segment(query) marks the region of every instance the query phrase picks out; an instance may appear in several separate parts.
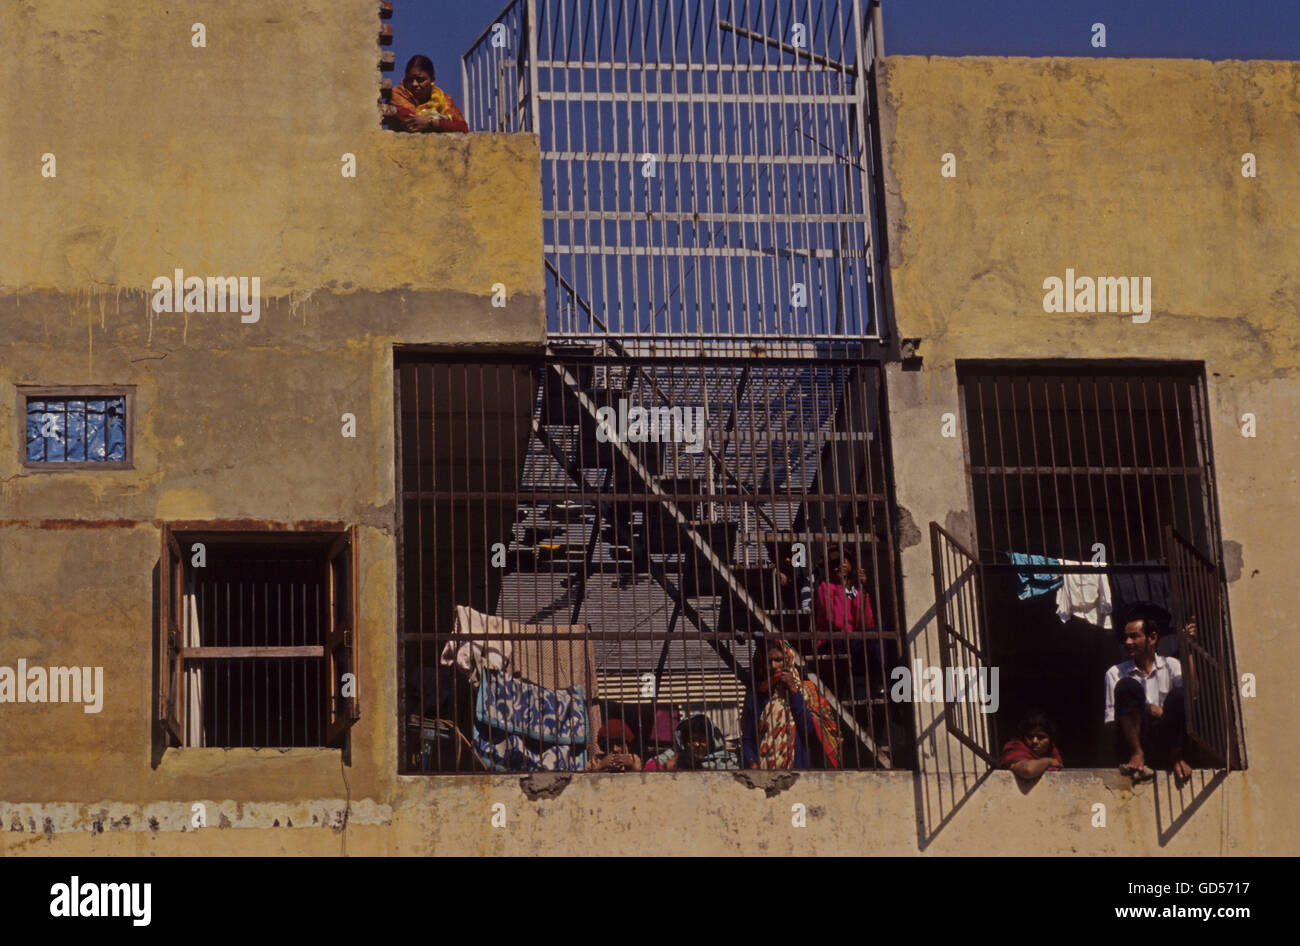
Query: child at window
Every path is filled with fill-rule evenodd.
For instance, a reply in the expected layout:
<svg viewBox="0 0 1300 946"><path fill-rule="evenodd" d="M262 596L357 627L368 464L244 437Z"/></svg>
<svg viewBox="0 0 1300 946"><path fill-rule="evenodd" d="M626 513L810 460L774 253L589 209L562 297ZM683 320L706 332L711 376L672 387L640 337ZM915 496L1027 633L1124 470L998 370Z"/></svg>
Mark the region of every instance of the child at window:
<svg viewBox="0 0 1300 946"><path fill-rule="evenodd" d="M1022 721L1017 730L1019 736L1010 740L1004 745L999 765L1003 768L1009 768L1017 777L1027 780L1038 779L1045 771L1063 770L1063 760L1056 745L1055 726L1046 714L1040 711L1032 711Z"/></svg>

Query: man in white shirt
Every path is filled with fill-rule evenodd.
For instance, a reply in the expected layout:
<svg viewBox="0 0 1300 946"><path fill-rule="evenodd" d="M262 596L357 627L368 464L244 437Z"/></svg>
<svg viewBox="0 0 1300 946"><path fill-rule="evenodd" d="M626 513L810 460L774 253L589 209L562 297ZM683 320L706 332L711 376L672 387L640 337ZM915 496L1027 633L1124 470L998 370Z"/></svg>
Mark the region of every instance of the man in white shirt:
<svg viewBox="0 0 1300 946"><path fill-rule="evenodd" d="M1180 781L1191 776L1191 769L1183 755L1184 712L1182 668L1178 659L1157 654L1156 646L1161 633L1167 629L1161 608L1137 606L1125 615L1120 638L1131 658L1112 667L1106 672L1105 723L1117 723L1117 745L1120 759L1128 759L1119 766L1120 772L1140 781L1155 777L1148 763L1148 755L1157 764L1169 764Z"/></svg>

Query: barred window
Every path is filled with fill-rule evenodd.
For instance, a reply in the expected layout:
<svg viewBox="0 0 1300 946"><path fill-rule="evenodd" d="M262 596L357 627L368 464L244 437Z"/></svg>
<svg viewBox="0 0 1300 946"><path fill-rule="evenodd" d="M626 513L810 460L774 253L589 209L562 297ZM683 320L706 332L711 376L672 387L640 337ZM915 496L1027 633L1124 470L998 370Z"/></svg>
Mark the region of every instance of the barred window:
<svg viewBox="0 0 1300 946"><path fill-rule="evenodd" d="M402 771L410 772L790 768L888 768L908 765L910 716L885 696L886 672L900 660L901 642L881 411L882 374L877 364L853 359L605 356L580 348L533 360L472 361L401 355L396 362L399 433Z"/></svg>
<svg viewBox="0 0 1300 946"><path fill-rule="evenodd" d="M1186 729L1195 750L1189 763L1218 766L1243 763L1226 593L1203 369L1200 365L1162 364L965 362L958 365L976 546L967 550L959 538L932 524L937 600L947 659L964 668L984 663L1000 668L1003 698L997 720L1005 739L1020 716L1031 707L1054 716L1067 765L1111 765L1115 751L1102 725L1105 671L1128 657L1117 641L1118 622L1136 605L1150 604L1167 613L1171 631L1160 639L1158 652L1191 667ZM992 728L955 705L949 707L949 729L990 758L997 751Z"/></svg>
<svg viewBox="0 0 1300 946"><path fill-rule="evenodd" d="M354 660L356 545L353 529L311 532L241 528L237 525L173 524L163 528L160 567L160 612L158 718L173 744L186 747L296 747L341 745L351 724L359 717Z"/></svg>
<svg viewBox="0 0 1300 946"><path fill-rule="evenodd" d="M131 412L134 392L125 388L19 388L20 409L25 419L25 441L22 454L24 466L31 469L110 468L129 468L131 464Z"/></svg>

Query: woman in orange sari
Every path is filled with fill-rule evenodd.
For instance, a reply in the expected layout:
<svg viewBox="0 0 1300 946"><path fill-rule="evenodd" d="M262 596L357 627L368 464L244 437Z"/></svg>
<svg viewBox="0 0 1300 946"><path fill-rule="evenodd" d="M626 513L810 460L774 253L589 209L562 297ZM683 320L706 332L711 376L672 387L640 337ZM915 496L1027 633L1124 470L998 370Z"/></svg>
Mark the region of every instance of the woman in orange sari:
<svg viewBox="0 0 1300 946"><path fill-rule="evenodd" d="M422 55L416 55L408 62L403 82L392 90L391 104L396 107L397 115L388 122L393 129L414 133L447 132L467 133L469 129L463 115L450 96L435 84L435 72L431 60Z"/></svg>

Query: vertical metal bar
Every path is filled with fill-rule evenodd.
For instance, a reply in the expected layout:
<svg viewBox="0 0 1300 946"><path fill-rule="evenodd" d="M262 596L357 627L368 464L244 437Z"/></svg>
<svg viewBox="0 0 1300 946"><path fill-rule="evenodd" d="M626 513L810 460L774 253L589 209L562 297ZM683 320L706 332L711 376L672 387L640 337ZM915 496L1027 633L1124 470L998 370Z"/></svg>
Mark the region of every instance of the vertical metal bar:
<svg viewBox="0 0 1300 946"><path fill-rule="evenodd" d="M1115 534L1111 517L1108 490L1104 473L1100 474L1094 473L1089 446L1089 415L1084 400L1085 381L1081 375L1071 379L1071 383L1077 395L1080 427L1080 438L1083 455L1084 479L1087 489L1091 524L1094 537L1100 535L1097 523L1097 504L1093 486L1099 477L1103 488L1103 498L1105 503L1104 540L1111 553L1111 560L1115 562ZM1098 410L1092 416L1092 423L1096 428L1099 448L1098 463L1104 465L1104 449L1101 444L1100 414ZM1096 382L1093 378L1094 390Z"/></svg>
<svg viewBox="0 0 1300 946"><path fill-rule="evenodd" d="M541 136L541 119L539 89L538 43L538 0L526 0L527 8L528 73L529 77L530 117L531 126L528 130Z"/></svg>
<svg viewBox="0 0 1300 946"><path fill-rule="evenodd" d="M1032 462L1034 469L1031 479L1036 493L1038 504L1036 512L1042 542L1041 546L1045 555L1055 544L1048 541L1047 524L1049 517L1048 507L1044 500L1042 486L1042 476L1038 447L1039 439L1034 416L1033 395L1033 374L1028 374L1025 379L1026 412L1029 420L1029 442L1032 448ZM1058 539L1062 542L1061 549L1062 557L1066 557L1062 534L1058 534ZM1018 437L1019 425L1017 423L1017 442L1019 454L1019 441ZM1015 403L1014 388L1011 402ZM1025 463L1022 455L1018 462ZM1079 560L1083 561L1083 556L1079 555Z"/></svg>
<svg viewBox="0 0 1300 946"><path fill-rule="evenodd" d="M1214 506L1204 500L1209 489L1208 476L1210 470L1209 455L1201 438L1194 441L1195 456L1189 458L1187 447L1183 435L1184 422L1182 416L1181 405L1184 390L1191 394L1189 407L1194 420L1197 415L1195 408L1199 406L1198 386L1188 384L1181 391L1176 386L1174 399L1175 427L1178 436L1179 464L1184 467L1195 465L1199 471L1197 478L1198 491L1202 494L1202 507L1208 513ZM1196 537L1193 525L1197 518L1193 512L1191 502L1191 486L1185 473L1182 484L1188 515L1187 524L1190 537L1194 542ZM1217 561L1221 557L1212 540L1209 544L1211 557ZM1217 523L1212 523L1214 532L1209 533L1214 536L1218 535Z"/></svg>
<svg viewBox="0 0 1300 946"><path fill-rule="evenodd" d="M1076 534L1081 533L1083 526L1077 486L1078 474L1076 470L1073 452L1073 433L1070 422L1068 400L1066 394L1066 379L1059 378L1061 398L1060 413L1064 429L1063 441L1066 458L1066 467L1069 471L1068 476L1073 514L1072 519ZM1051 464L1054 469L1059 469L1056 454L1057 437L1051 426L1052 411L1048 381L1044 376L1045 400L1048 406L1047 414L1049 427L1048 436ZM1095 518L1095 510L1090 506L1090 514L1091 534L1095 541L1098 537ZM1108 547L1107 560L1111 563L1115 562L1113 550ZM1081 429L1081 436L1086 436L1086 431ZM1081 427L1086 426L1081 416ZM1059 488L1058 490L1058 517L1059 515ZM1061 474L1056 472L1058 480Z"/></svg>
<svg viewBox="0 0 1300 946"><path fill-rule="evenodd" d="M239 612L238 623L240 644L246 644L246 634L245 615L243 602L244 586L244 565L241 560L238 565L239 585ZM236 745L245 746L245 692L243 680L244 676L243 669L248 663L242 660L238 663L240 683L240 714L239 741Z"/></svg>
<svg viewBox="0 0 1300 946"><path fill-rule="evenodd" d="M1003 378L995 377L992 388L998 443L999 467L1003 468L1000 478L1003 487L1005 526L1000 532L1008 544L1008 550L1014 547L1015 540L1012 534L1011 516L1012 512L1007 488L1011 475L1006 469L1009 464L1006 449L1006 441L1003 433L1001 400L999 391ZM1022 511L1021 521L1025 528L1025 550L1029 553L1028 532L1028 525ZM1008 377L1008 385L1012 402L1012 422L1015 422L1014 401L1014 387ZM1020 489L1021 501L1023 508L1023 490ZM1015 465L1019 465L1018 453ZM1017 487L1021 481L1017 478Z"/></svg>
<svg viewBox="0 0 1300 946"><path fill-rule="evenodd" d="M1131 481L1133 485L1137 510L1139 534L1142 542L1142 550L1140 560L1146 561L1151 557L1147 539L1147 518L1142 494L1143 490L1143 476L1138 443L1132 396L1132 388L1134 380L1131 376L1123 376L1120 380L1126 403L1132 463ZM1118 440L1120 423L1118 414L1119 406L1117 400L1114 404L1116 415L1116 431ZM1131 561L1139 560L1135 549Z"/></svg>
<svg viewBox="0 0 1300 946"><path fill-rule="evenodd" d="M1095 474L1101 481L1108 528L1110 532L1108 548L1114 548L1120 537L1120 533L1116 526L1114 505L1111 501L1110 493L1109 464L1106 457L1106 444L1104 438L1102 424L1102 409L1100 401L1101 376L1093 375L1091 379L1093 391L1093 401L1094 415L1098 436L1098 463L1101 470ZM1130 562L1132 559L1132 543L1128 540L1127 511L1123 485L1122 470L1120 468L1118 490L1122 513L1121 522L1124 528L1125 546L1124 555ZM1117 454L1116 458L1117 464L1120 459Z"/></svg>
<svg viewBox="0 0 1300 946"><path fill-rule="evenodd" d="M465 99L466 113L474 119L476 125L480 128L484 128L483 124L479 122L475 106L477 102L472 100L473 90L469 82L466 58L462 57L460 65L462 97Z"/></svg>
<svg viewBox="0 0 1300 946"><path fill-rule="evenodd" d="M1130 561L1134 560L1136 549L1131 537L1130 521L1128 507L1126 474L1124 468L1122 447L1120 439L1120 424L1118 398L1115 391L1115 375L1110 375L1107 380L1109 389L1111 410L1114 423L1116 467L1119 479L1119 487L1123 517L1126 552Z"/></svg>
<svg viewBox="0 0 1300 946"><path fill-rule="evenodd" d="M261 671L263 685L264 699L261 709L263 717L264 738L263 746L268 748L272 745L270 734L270 685L269 681L271 660L264 658L255 658L255 662ZM259 645L265 645L269 640L269 616L268 612L269 594L269 583L263 580L263 603L262 626L259 633L257 630L256 619L254 619L254 626ZM255 603L255 595L256 587L254 584L253 593Z"/></svg>
<svg viewBox="0 0 1300 946"><path fill-rule="evenodd" d="M427 540L430 553L436 548L438 495L438 483L436 462L437 404L435 384L435 366L423 362L415 366L413 380L416 493L416 619L415 634L417 694L418 702L415 707L403 706L401 725L406 729L413 714L417 725L417 749L423 758L424 712L427 700L424 688L424 635L430 628L442 630L438 607L439 597L438 576L439 556L432 556L432 574L427 586L424 561ZM427 377L429 386L429 467L426 478L422 432L421 405L422 379ZM440 677L434 673L434 703L441 706ZM429 528L426 533L424 521L426 494L430 512ZM425 600L432 595L432 614L426 619ZM409 661L410 645L403 643L403 658ZM434 651L438 651L439 641L434 641Z"/></svg>
<svg viewBox="0 0 1300 946"><path fill-rule="evenodd" d="M276 692L277 714L277 744L281 747L288 745L283 739L284 703L284 695L283 674L285 659L279 659L275 663L277 682ZM282 603L281 598L284 580L283 575L275 585L277 602L276 609L276 640L278 645L283 645Z"/></svg>

